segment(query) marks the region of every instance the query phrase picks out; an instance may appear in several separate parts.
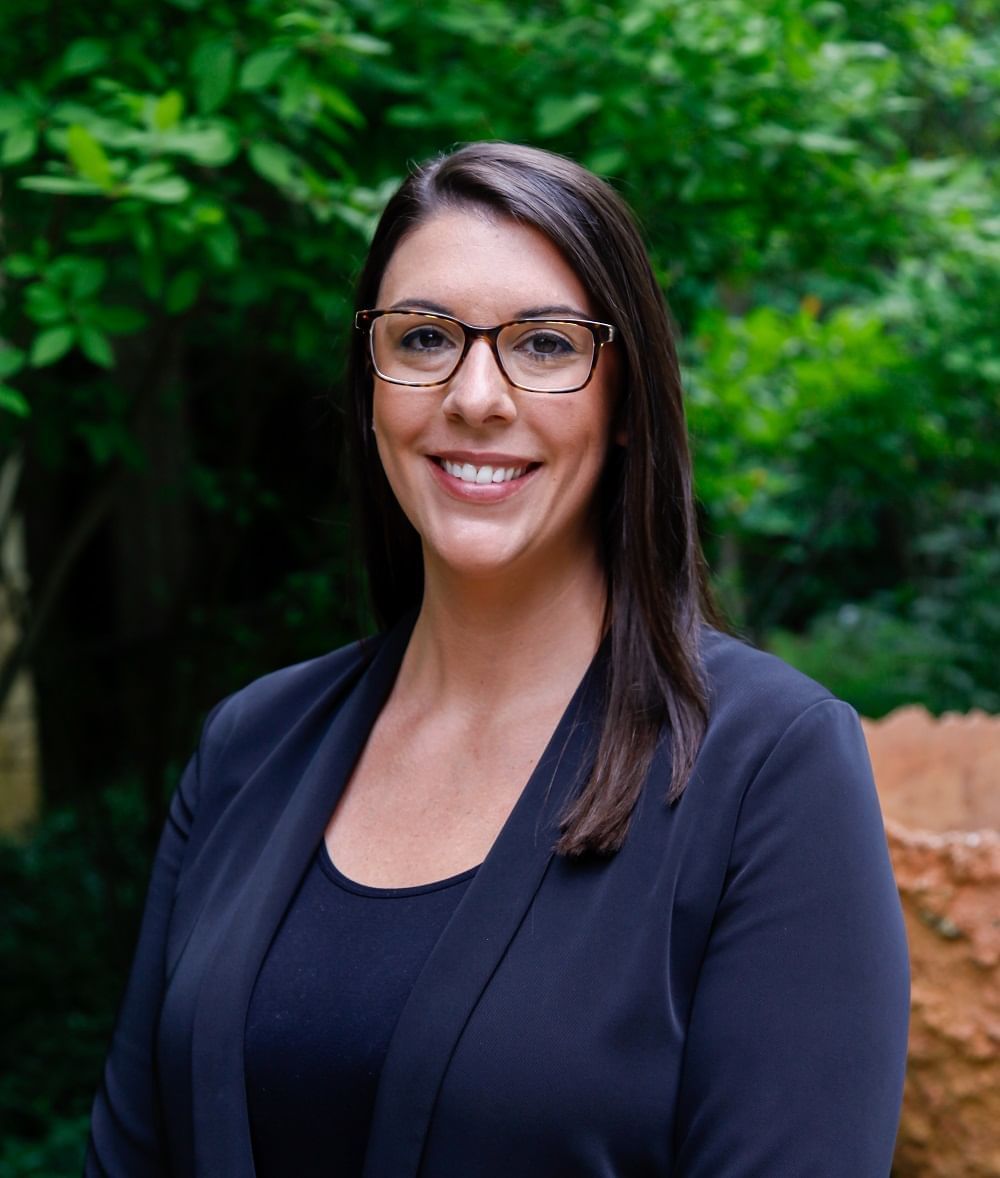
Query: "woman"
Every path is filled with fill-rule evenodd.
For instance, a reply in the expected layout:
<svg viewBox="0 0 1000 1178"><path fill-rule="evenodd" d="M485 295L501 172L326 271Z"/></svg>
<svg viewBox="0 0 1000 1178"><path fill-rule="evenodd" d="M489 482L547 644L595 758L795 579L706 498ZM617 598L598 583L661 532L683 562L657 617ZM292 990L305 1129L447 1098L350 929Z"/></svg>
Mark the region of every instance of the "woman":
<svg viewBox="0 0 1000 1178"><path fill-rule="evenodd" d="M712 628L696 534L678 371L662 298L627 210L608 186L575 164L541 151L497 143L471 145L415 171L387 206L361 277L350 377L355 455L373 597L385 634L258 681L216 707L175 798L156 864L137 955L94 1113L87 1174L456 1176L871 1176L888 1174L903 1080L908 1000L906 945L870 770L855 713L797 672Z"/></svg>

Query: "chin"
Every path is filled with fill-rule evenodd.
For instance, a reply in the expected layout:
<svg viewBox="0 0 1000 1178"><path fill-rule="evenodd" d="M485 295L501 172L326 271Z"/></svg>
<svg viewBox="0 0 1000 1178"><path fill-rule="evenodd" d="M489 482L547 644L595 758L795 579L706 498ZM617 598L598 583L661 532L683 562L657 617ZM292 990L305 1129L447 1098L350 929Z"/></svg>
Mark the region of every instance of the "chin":
<svg viewBox="0 0 1000 1178"><path fill-rule="evenodd" d="M466 536L442 538L437 542L424 542L424 563L436 565L452 574L474 580L483 580L508 573L518 565L524 553L520 546L499 545L494 537L477 537L473 540Z"/></svg>
<svg viewBox="0 0 1000 1178"><path fill-rule="evenodd" d="M444 553L436 550L432 557L433 562L452 575L472 581L486 581L509 573L516 564L516 558L505 559L494 552L477 557L476 554L465 551L460 554Z"/></svg>

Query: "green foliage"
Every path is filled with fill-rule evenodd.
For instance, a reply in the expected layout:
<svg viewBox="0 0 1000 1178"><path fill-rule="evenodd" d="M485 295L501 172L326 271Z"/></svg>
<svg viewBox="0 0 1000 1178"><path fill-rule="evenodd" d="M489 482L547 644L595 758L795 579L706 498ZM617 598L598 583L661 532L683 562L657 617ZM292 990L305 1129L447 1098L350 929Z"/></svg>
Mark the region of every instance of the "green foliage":
<svg viewBox="0 0 1000 1178"><path fill-rule="evenodd" d="M0 930L0 1005L7 1014L0 1035L0 1054L8 1063L0 1076L0 1176L72 1174L80 1172L89 1106L99 1075L100 1061L108 1039L134 935L147 864L144 813L133 783L103 793L92 810L63 810L50 815L27 843L0 843L0 888L7 900Z"/></svg>
<svg viewBox="0 0 1000 1178"><path fill-rule="evenodd" d="M947 711L947 700L954 695L954 685L947 682L958 646L936 628L932 630L868 603L862 606L844 605L834 613L818 616L803 635L777 630L768 637L771 650L829 688L834 694L852 704L861 714L875 719L900 706L919 700L935 712Z"/></svg>
<svg viewBox="0 0 1000 1178"><path fill-rule="evenodd" d="M5 1142L0 1157L0 1178L51 1178L78 1174L82 1168L89 1123L89 1114L72 1117L54 1117L47 1123L43 1139L37 1141L13 1138Z"/></svg>
<svg viewBox="0 0 1000 1178"><path fill-rule="evenodd" d="M961 493L953 500L949 522L922 534L916 548L916 564L912 578L864 605L844 604L835 611L817 616L802 635L777 630L768 637L772 650L824 684L866 716L879 717L900 706L919 701L935 714L978 707L990 712L1000 711L1000 681L995 654L1000 645L1000 607L995 589L1000 582L1000 493L996 489L983 494Z"/></svg>
<svg viewBox="0 0 1000 1178"><path fill-rule="evenodd" d="M343 259L360 250L356 224L369 208L342 150L364 119L345 91L361 60L384 49L376 39L356 36L350 16L340 5L319 0L296 8L259 0L236 11L217 4L188 18L164 6L142 10L120 0L92 12L80 8L61 16L66 48L56 54L37 36L37 12L7 13L0 28L5 42L22 45L0 104L0 166L5 174L7 234L17 247L6 264L6 287L0 332L26 353L33 368L48 368L77 349L91 366L78 386L85 408L47 414L44 428L77 433L80 410L96 419L91 426L127 432L135 401L117 337L141 331L148 337L171 332L170 320L202 309L219 322L226 305L245 316L257 307L269 307L273 346L311 367L325 353L330 318L342 311L347 289ZM22 419L32 406L44 414L47 382L6 372L2 405ZM219 346L236 346L241 324L231 319L216 336ZM9 443L29 427L5 423ZM108 398L106 370L123 396ZM107 421L109 402L119 405L117 421Z"/></svg>

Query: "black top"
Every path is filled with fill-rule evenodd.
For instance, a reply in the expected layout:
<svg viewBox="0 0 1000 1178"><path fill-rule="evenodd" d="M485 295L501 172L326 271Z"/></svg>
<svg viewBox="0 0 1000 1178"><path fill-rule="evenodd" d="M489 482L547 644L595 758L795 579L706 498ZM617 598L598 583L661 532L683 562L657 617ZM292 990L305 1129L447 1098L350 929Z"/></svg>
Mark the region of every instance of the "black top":
<svg viewBox="0 0 1000 1178"><path fill-rule="evenodd" d="M357 884L338 871L322 844L272 944L256 982L248 1013L245 1042L246 1086L257 1178L361 1176L378 1078L393 1030L416 977L477 869L419 887L384 889Z"/></svg>
<svg viewBox="0 0 1000 1178"><path fill-rule="evenodd" d="M667 741L656 751L623 848L614 856L555 857L560 815L587 776L605 712L604 665L595 659L510 815L427 957L397 1020L379 1075L363 1178L638 1178L885 1178L890 1169L904 1076L908 1004L906 945L901 912L860 725L852 710L778 660L708 630L701 636L712 712L690 783L675 805L663 803L672 772ZM385 635L260 679L216 708L175 795L156 860L136 956L94 1111L87 1178L238 1178L255 1173L246 1084L245 1037L249 1005L261 966L313 861L324 829L395 681L409 639L411 618Z"/></svg>

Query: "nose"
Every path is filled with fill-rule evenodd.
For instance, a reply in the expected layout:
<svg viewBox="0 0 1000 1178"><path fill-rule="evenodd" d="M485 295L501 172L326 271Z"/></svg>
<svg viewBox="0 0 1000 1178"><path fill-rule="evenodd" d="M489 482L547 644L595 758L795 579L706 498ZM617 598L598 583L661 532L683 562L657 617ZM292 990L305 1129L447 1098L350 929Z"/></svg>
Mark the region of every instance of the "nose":
<svg viewBox="0 0 1000 1178"><path fill-rule="evenodd" d="M448 416L472 424L482 424L491 420L500 421L513 420L517 411L511 388L488 341L481 338L473 341L460 367L448 383L442 408Z"/></svg>

